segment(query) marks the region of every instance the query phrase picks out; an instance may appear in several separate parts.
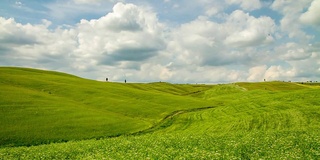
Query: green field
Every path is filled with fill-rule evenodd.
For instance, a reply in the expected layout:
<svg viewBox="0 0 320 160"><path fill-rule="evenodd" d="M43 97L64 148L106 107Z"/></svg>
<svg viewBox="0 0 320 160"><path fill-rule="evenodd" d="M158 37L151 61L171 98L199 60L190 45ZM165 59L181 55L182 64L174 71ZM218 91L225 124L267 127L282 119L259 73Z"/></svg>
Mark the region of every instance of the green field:
<svg viewBox="0 0 320 160"><path fill-rule="evenodd" d="M240 83L213 85L201 85L160 83L121 83L93 81L62 73L24 68L18 68L0 67L0 122L1 126L0 135L0 159L261 159L320 159L320 87L319 83L306 84L282 82Z"/></svg>

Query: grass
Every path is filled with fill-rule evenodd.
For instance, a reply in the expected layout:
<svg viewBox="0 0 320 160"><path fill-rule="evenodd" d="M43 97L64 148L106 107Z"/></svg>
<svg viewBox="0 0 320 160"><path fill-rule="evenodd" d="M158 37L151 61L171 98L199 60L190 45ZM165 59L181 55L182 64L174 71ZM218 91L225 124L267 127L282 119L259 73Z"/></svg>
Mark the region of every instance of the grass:
<svg viewBox="0 0 320 160"><path fill-rule="evenodd" d="M139 136L120 137L116 138L100 140L88 140L76 142L59 143L47 145L29 147L9 148L1 149L0 156L5 159L95 159L319 159L320 154L319 150L320 144L320 140L316 133L306 132L273 132L269 133L255 132L217 136L211 134L203 136L203 135L164 134L150 134Z"/></svg>
<svg viewBox="0 0 320 160"><path fill-rule="evenodd" d="M207 90L205 86L201 87L181 85L173 85L165 83L145 84L131 84L99 82L85 79L61 73L22 68L0 68L0 111L0 121L3 128L0 131L0 145L5 146L35 145L47 143L73 140L77 140L115 136L136 132L150 127L175 110L193 108L207 105L210 103L189 97L180 95L196 91Z"/></svg>
<svg viewBox="0 0 320 160"><path fill-rule="evenodd" d="M301 90L286 92L288 91L277 91L276 93L267 91L265 92L255 91L240 93L235 93L228 98L226 96L222 96L224 101L222 106L196 112L192 112L178 116L175 119L172 126L168 127L160 132L184 132L185 129L189 133L193 131L205 133L225 134L227 132L240 132L263 131L303 130L303 131L316 128L320 125L320 118L319 113L320 99L319 90L315 89L310 90ZM222 101L220 96L209 99L212 101Z"/></svg>
<svg viewBox="0 0 320 160"><path fill-rule="evenodd" d="M277 91L283 91L298 90L303 89L307 86L297 85L296 83L286 82L277 81L273 81L273 82L253 83L245 82L240 82L235 84L241 87L244 87L249 90L260 90Z"/></svg>
<svg viewBox="0 0 320 160"><path fill-rule="evenodd" d="M0 159L320 159L320 91L317 85L281 82L239 83L220 85L189 85L162 83L132 84L97 82L61 73L19 68L0 68L0 106L1 138Z"/></svg>

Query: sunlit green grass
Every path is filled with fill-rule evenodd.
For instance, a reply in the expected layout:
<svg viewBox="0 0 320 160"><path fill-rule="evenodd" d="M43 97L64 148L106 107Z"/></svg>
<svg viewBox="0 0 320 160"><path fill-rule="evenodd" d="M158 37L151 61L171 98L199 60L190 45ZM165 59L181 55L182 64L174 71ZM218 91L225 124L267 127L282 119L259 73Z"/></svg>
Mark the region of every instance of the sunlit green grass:
<svg viewBox="0 0 320 160"><path fill-rule="evenodd" d="M165 116L176 110L181 109L195 108L208 105L209 103L201 100L181 95L200 90L206 90L206 87L183 86L163 83L147 84L130 84L99 82L85 79L61 73L21 68L0 68L0 120L2 128L0 131L0 145L31 145L54 142L73 140L77 140L113 136L135 132L148 128L159 121Z"/></svg>
<svg viewBox="0 0 320 160"><path fill-rule="evenodd" d="M244 91L241 93L235 93L230 96L223 95L210 98L210 101L220 101L221 105L207 110L204 110L182 114L174 118L171 126L159 131L167 133L170 132L186 132L190 133L194 132L199 133L208 133L223 134L231 132L266 131L285 131L290 130L301 131L312 130L320 127L320 91L317 89L302 89L304 90L286 91L279 91L275 92L269 91Z"/></svg>
<svg viewBox="0 0 320 160"><path fill-rule="evenodd" d="M189 85L162 83L141 84L96 82L60 73L16 68L0 68L1 99L0 106L1 110L0 121L4 129L0 131L1 142L0 159L320 159L320 90L318 85L279 82L239 83L219 85ZM39 145L37 146L7 147L11 145L15 146L22 145ZM51 142L69 141L65 143L53 143ZM109 136L118 136L120 137L106 138ZM28 75L25 82L21 81Z"/></svg>
<svg viewBox="0 0 320 160"><path fill-rule="evenodd" d="M222 159L320 159L320 139L317 132L287 131L277 132L252 132L236 134L229 134L217 136L213 134L200 135L170 134L150 134L139 136L119 137L110 139L98 140L89 140L74 142L61 143L29 147L9 148L4 148L0 149L0 158L5 159L133 159Z"/></svg>

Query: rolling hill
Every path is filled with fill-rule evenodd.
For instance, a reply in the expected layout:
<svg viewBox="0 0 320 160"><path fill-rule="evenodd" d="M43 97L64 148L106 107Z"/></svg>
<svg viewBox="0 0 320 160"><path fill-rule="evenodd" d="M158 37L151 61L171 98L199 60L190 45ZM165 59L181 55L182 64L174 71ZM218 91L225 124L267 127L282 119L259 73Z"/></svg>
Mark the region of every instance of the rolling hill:
<svg viewBox="0 0 320 160"><path fill-rule="evenodd" d="M0 121L3 128L0 132L0 144L5 145L30 145L54 142L95 138L121 135L139 131L149 127L161 120L165 116L176 110L200 107L209 105L209 103L204 101L183 95L206 90L210 87L206 86L188 85L174 85L166 83L136 84L112 83L93 81L62 73L22 68L2 68L0 70L0 106L1 110Z"/></svg>
<svg viewBox="0 0 320 160"><path fill-rule="evenodd" d="M18 68L0 67L0 121L1 125L0 136L0 159L125 159L253 159L320 159L320 93L319 84L309 85L284 82L239 83L216 85L195 85L160 83L126 83L98 82L62 73L24 68Z"/></svg>

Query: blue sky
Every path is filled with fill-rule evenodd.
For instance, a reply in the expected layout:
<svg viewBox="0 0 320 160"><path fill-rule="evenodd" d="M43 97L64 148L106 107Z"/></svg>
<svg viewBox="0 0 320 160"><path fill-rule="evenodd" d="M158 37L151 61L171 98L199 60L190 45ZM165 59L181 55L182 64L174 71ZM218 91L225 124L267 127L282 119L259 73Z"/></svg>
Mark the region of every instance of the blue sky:
<svg viewBox="0 0 320 160"><path fill-rule="evenodd" d="M90 79L102 80L107 77L112 81L122 81L126 79L132 82L166 81L177 83L220 83L240 81L282 80L301 81L320 81L320 13L320 0L302 0L298 1L278 0L202 0L196 1L174 0L34 0L1 0L0 5L0 66L19 66L53 70L66 72Z"/></svg>

